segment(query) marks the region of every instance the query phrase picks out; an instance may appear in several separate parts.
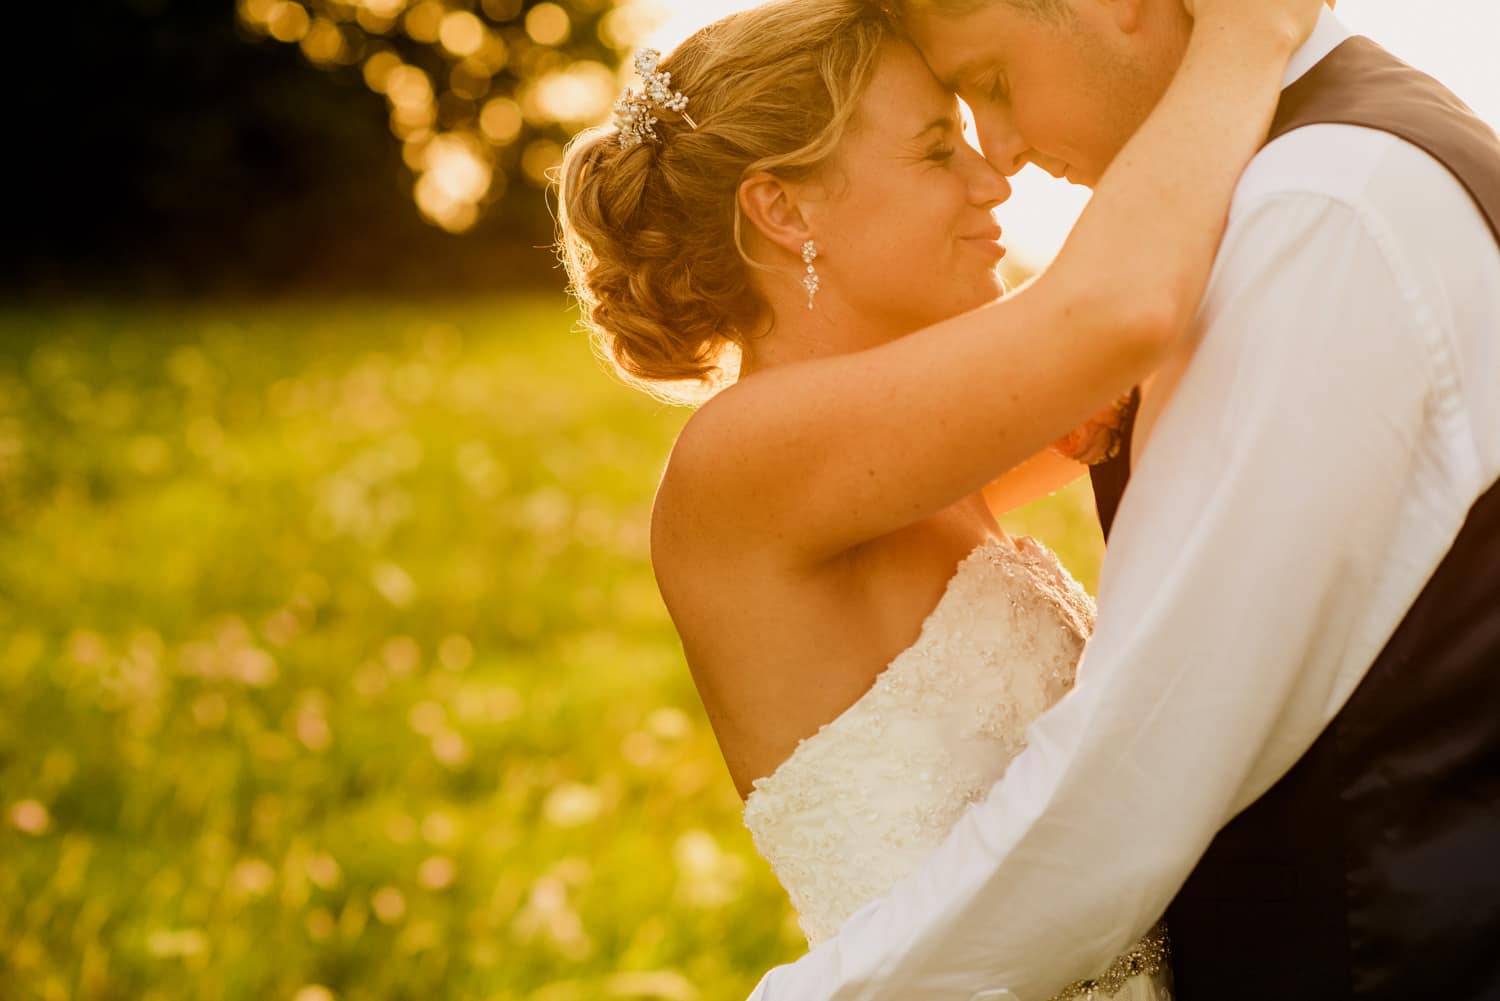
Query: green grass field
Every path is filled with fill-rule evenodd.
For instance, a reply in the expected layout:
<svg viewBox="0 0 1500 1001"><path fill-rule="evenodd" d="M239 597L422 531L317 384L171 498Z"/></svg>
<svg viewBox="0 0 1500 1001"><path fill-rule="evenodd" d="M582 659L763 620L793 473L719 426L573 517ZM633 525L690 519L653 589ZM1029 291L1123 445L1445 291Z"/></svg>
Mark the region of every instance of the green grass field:
<svg viewBox="0 0 1500 1001"><path fill-rule="evenodd" d="M755 856L648 570L645 524L656 475L685 413L642 398L603 375L560 298L519 303L7 309L0 317L0 997L7 1001L447 1001L591 1001L605 997L716 1001L743 997L766 967L798 956L803 945L778 885ZM1082 485L1014 516L1007 527L1041 536L1092 586L1100 550Z"/></svg>

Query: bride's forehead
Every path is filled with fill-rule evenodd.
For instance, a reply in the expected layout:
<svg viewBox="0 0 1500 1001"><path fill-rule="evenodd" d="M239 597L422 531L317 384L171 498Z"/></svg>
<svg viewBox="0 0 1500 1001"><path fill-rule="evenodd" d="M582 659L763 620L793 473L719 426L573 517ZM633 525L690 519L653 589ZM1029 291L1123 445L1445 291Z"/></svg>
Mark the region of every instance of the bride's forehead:
<svg viewBox="0 0 1500 1001"><path fill-rule="evenodd" d="M918 51L906 43L893 43L885 48L876 66L864 98L865 105L875 113L874 117L906 115L930 117L950 110L955 103L955 97L941 85Z"/></svg>

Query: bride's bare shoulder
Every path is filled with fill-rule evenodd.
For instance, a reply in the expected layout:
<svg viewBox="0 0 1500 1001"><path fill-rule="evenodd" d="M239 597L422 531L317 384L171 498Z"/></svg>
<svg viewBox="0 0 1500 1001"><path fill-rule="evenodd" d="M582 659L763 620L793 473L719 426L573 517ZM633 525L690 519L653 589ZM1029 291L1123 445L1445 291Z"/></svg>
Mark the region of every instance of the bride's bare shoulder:
<svg viewBox="0 0 1500 1001"><path fill-rule="evenodd" d="M739 415L736 387L730 387L703 404L685 423L673 445L661 475L652 509L652 556L665 556L684 550L693 550L713 541L734 504L733 491L725 469L738 449L735 428Z"/></svg>
<svg viewBox="0 0 1500 1001"><path fill-rule="evenodd" d="M727 388L699 408L682 428L663 468L653 504L650 535L652 560L662 585L672 578L696 581L705 570L750 579L779 579L792 571L808 569L804 536L779 500L788 485L807 481L807 470L767 439L779 434L772 426L784 421L771 380L761 376L757 385L739 384ZM815 428L805 427L802 434L816 434Z"/></svg>

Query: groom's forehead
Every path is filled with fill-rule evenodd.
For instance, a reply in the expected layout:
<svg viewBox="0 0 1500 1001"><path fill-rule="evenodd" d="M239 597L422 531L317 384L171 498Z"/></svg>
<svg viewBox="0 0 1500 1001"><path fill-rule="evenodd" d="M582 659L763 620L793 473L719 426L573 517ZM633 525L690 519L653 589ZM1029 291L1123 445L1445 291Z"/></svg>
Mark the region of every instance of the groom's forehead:
<svg viewBox="0 0 1500 1001"><path fill-rule="evenodd" d="M949 90L956 90L963 81L990 64L1003 60L1011 42L1010 35L1003 26L989 23L982 25L969 24L970 18L914 18L907 23L913 40L936 76Z"/></svg>

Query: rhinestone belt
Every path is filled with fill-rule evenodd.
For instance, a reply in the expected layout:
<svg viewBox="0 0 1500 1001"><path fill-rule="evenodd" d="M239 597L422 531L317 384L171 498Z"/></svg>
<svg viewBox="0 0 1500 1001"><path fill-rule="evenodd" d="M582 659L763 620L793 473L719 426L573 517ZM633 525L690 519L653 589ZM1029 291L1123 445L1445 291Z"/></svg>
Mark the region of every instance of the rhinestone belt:
<svg viewBox="0 0 1500 1001"><path fill-rule="evenodd" d="M1171 956L1165 923L1158 923L1138 944L1115 959L1105 971L1097 976L1074 982L1053 997L1050 1001L1102 1001L1115 996L1132 977L1155 975L1166 967Z"/></svg>

